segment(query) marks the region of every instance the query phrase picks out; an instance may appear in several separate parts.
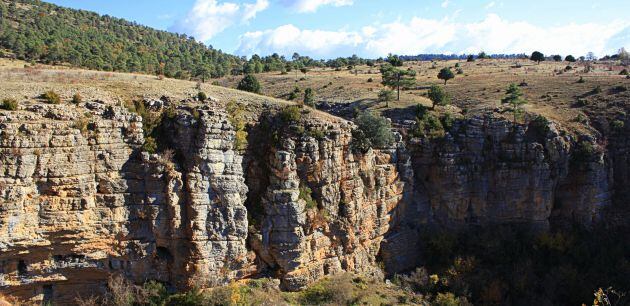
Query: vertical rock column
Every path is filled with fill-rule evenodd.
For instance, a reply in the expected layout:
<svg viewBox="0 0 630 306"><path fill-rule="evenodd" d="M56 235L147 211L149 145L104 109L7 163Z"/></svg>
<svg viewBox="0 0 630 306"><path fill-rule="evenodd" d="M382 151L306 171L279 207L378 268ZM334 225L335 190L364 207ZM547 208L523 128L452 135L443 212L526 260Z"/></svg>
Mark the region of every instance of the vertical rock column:
<svg viewBox="0 0 630 306"><path fill-rule="evenodd" d="M218 111L203 111L198 128L187 128L184 132L193 133L191 146L186 148L186 141L177 144L187 153L186 160L186 187L189 193L187 212L189 220L191 251L191 273L195 275L188 280L198 285L200 280L212 285L219 284L238 277L239 271L247 262L246 238L248 225L246 208L244 204L247 191L242 166L242 156L234 150L235 133L225 114Z"/></svg>

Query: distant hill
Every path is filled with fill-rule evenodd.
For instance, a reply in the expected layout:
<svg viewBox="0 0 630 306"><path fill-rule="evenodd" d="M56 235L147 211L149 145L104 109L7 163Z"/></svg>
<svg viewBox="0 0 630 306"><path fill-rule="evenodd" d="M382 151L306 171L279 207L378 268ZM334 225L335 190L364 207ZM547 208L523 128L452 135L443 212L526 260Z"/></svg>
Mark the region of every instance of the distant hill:
<svg viewBox="0 0 630 306"><path fill-rule="evenodd" d="M204 77L220 77L230 73L233 69L242 67L241 58L217 50L196 41L191 37L158 30L107 15L101 16L93 12L66 8L36 0L0 0L0 49L8 50L7 54L28 61L39 61L49 64L67 63L74 66L107 71L134 72L153 74L163 74L169 77L185 79L200 75Z"/></svg>

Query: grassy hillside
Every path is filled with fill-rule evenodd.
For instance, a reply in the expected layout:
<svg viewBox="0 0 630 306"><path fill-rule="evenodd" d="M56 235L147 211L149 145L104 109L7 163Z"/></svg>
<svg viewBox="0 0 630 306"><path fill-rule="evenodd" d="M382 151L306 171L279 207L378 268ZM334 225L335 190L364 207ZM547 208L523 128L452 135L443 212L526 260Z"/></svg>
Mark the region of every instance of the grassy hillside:
<svg viewBox="0 0 630 306"><path fill-rule="evenodd" d="M96 70L161 74L171 77L185 79L202 73L206 76L220 77L230 73L232 69L242 65L239 57L226 54L196 41L191 37L157 30L121 19L105 15L101 16L92 12L65 8L37 0L0 0L0 50L5 49L4 53L28 61L39 61L49 64L67 63L72 65Z"/></svg>

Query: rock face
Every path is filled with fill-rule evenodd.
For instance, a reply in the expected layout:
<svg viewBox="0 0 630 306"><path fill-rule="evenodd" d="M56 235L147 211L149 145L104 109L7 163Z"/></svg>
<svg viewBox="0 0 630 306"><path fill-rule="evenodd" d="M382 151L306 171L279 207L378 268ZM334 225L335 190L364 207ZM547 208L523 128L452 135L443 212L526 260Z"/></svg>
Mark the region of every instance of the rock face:
<svg viewBox="0 0 630 306"><path fill-rule="evenodd" d="M319 140L309 136L282 138L279 145L268 153L269 183L261 200L265 215L261 218L260 234L253 236L256 253L263 254L264 268L276 270L282 281L284 288L291 290L298 289L325 275L342 271L354 271L368 273L378 273L376 259L383 237L390 230L393 215L405 196L407 184L398 171L399 157L396 150L374 151L364 155L354 155L350 150L351 133L349 126L310 126L311 130L327 131L327 136ZM308 203L312 198L315 202Z"/></svg>
<svg viewBox="0 0 630 306"><path fill-rule="evenodd" d="M236 134L229 115L220 107L179 110L162 128L162 145L168 148L160 156L143 153L143 119L122 109L91 101L83 107L38 104L18 112L0 111L0 293L27 299L71 303L77 294L86 295L105 291L108 276L119 273L134 281L158 280L178 288L202 284L210 286L257 275L268 275L280 278L283 288L294 291L323 276L345 271L379 274L381 260L388 272L402 271L418 265L418 230L429 225L451 226L517 222L534 223L544 228L564 220L589 224L601 218L603 210L615 200L615 191L628 184L628 142L618 142L611 156L591 139L573 139L552 127L513 127L507 122L486 115L456 122L450 134L440 140L399 138L394 147L356 155L350 150L352 123L309 118L281 133L270 133L261 110L256 109L249 121L249 148L244 152L235 149Z"/></svg>

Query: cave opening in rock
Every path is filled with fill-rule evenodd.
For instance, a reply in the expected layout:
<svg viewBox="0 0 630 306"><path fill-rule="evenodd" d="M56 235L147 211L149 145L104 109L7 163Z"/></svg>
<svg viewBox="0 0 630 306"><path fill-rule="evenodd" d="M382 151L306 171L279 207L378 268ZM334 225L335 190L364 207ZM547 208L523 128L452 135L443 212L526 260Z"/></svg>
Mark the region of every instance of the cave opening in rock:
<svg viewBox="0 0 630 306"><path fill-rule="evenodd" d="M51 284L47 284L49 285L44 285L42 288L43 294L43 298L42 305L51 305L51 303L53 299L54 294L53 287Z"/></svg>
<svg viewBox="0 0 630 306"><path fill-rule="evenodd" d="M17 267L17 269L18 275L23 276L25 276L28 272L28 268L26 262L23 260L19 260Z"/></svg>
<svg viewBox="0 0 630 306"><path fill-rule="evenodd" d="M170 262L173 260L173 257L171 253L166 247L161 247L161 246L156 248L156 256L158 260L160 260Z"/></svg>

